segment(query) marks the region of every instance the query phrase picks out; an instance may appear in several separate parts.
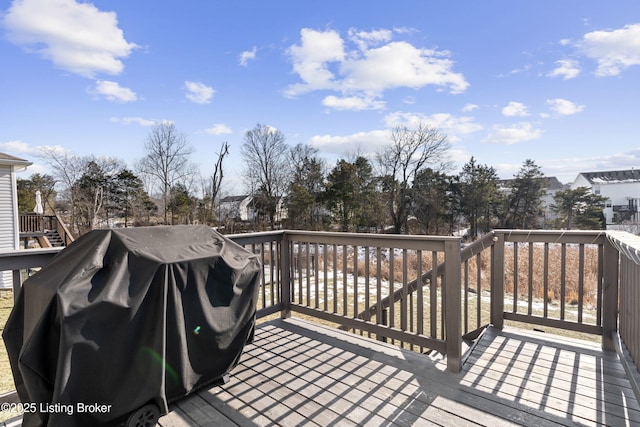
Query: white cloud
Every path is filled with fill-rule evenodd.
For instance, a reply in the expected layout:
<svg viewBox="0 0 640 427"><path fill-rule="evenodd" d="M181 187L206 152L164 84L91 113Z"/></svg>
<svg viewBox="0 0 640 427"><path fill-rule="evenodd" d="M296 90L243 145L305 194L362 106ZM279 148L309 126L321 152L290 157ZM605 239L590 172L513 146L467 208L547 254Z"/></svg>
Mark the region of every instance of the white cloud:
<svg viewBox="0 0 640 427"><path fill-rule="evenodd" d="M343 155L353 152L354 148L359 147L363 147L367 150L361 154L366 155L371 155L389 143L390 139L390 130L372 130L374 131L360 132L344 136L322 135L313 136L309 141L311 145L321 150L322 152Z"/></svg>
<svg viewBox="0 0 640 427"><path fill-rule="evenodd" d="M449 87L451 93L463 93L469 85L461 74L453 73L451 69L454 63L448 59L448 52L425 49L420 49L406 42L392 42L383 46L365 51L362 57L345 61L340 68L345 76L342 82L342 90L353 90L380 93L388 89L402 87L408 87L417 89L427 85L433 85L443 87Z"/></svg>
<svg viewBox="0 0 640 427"><path fill-rule="evenodd" d="M249 61L255 59L256 57L257 49L255 45L251 51L243 51L240 55L239 62L241 66L247 66Z"/></svg>
<svg viewBox="0 0 640 427"><path fill-rule="evenodd" d="M462 136L471 134L482 130L483 126L475 122L473 117L464 116L457 117L447 113L438 113L430 115L426 115L418 113L395 112L385 116L384 121L385 125L391 128L398 126L406 126L410 128L417 126L420 123L429 125L438 129L442 132L447 135L449 141L453 143L460 141Z"/></svg>
<svg viewBox="0 0 640 427"><path fill-rule="evenodd" d="M575 78L581 71L578 61L567 59L569 60L560 60L556 61L557 66L554 70L547 74L548 77L563 77L564 80Z"/></svg>
<svg viewBox="0 0 640 427"><path fill-rule="evenodd" d="M633 65L640 65L640 24L631 24L619 29L608 31L596 31L585 34L582 39L578 42L578 48L585 56L596 61L598 65L596 72L596 76L614 76L619 74L627 68Z"/></svg>
<svg viewBox="0 0 640 427"><path fill-rule="evenodd" d="M101 80L96 82L95 88L93 90L94 93L101 95L108 99L110 101L122 102L123 103L129 102L133 102L137 100L137 96L131 89L120 86L117 82Z"/></svg>
<svg viewBox="0 0 640 427"><path fill-rule="evenodd" d="M384 101L378 101L372 98L356 97L358 96L350 97L338 97L331 95L324 98L322 102L325 106L339 110L351 110L355 111L384 109L385 105Z"/></svg>
<svg viewBox="0 0 640 427"><path fill-rule="evenodd" d="M386 42L390 41L392 38L392 31L386 29L376 30L368 32L364 31L360 31L352 28L348 32L349 38L356 44L357 44L360 50L363 51L367 50L370 46L377 45Z"/></svg>
<svg viewBox="0 0 640 427"><path fill-rule="evenodd" d="M578 105L572 102L565 99L558 98L554 99L550 99L545 102L549 105L552 111L558 115L571 115L575 114L584 110L585 106L583 105Z"/></svg>
<svg viewBox="0 0 640 427"><path fill-rule="evenodd" d="M215 90L201 82L185 81L185 87L187 91L186 98L195 103L202 104L206 104L210 103L211 99L215 93Z"/></svg>
<svg viewBox="0 0 640 427"><path fill-rule="evenodd" d="M295 96L312 90L337 88L334 78L334 74L328 69L330 63L341 62L345 59L344 43L338 32L330 30L322 32L304 28L301 32L301 44L290 46L287 52L293 64L294 71L302 79L303 83L291 85L284 93L288 96Z"/></svg>
<svg viewBox="0 0 640 427"><path fill-rule="evenodd" d="M509 104L502 109L502 115L509 117L524 117L529 115L527 108L523 103L511 101Z"/></svg>
<svg viewBox="0 0 640 427"><path fill-rule="evenodd" d="M126 41L123 32L118 26L116 13L101 11L90 3L79 3L74 0L15 0L4 15L4 24L10 41L53 62L59 68L90 78L99 73L115 75L121 73L124 67L121 59L126 58L137 45Z"/></svg>
<svg viewBox="0 0 640 427"><path fill-rule="evenodd" d="M0 143L0 151L15 155L18 154L33 154L38 151L31 147L27 143L20 141L11 141Z"/></svg>
<svg viewBox="0 0 640 427"><path fill-rule="evenodd" d="M528 122L522 122L511 126L493 126L490 134L482 141L483 143L498 144L505 144L509 145L524 141L532 140L540 138L542 131L534 128L532 124Z"/></svg>
<svg viewBox="0 0 640 427"><path fill-rule="evenodd" d="M349 30L350 41L356 46L349 50L340 34L334 30L320 31L304 28L301 32L301 44L289 46L288 53L294 71L303 82L290 85L285 91L285 95L291 97L317 90L333 90L341 93L344 99L353 98L363 99L381 97L386 90L402 87L418 89L428 85L433 85L441 89L447 88L451 93L460 93L465 91L469 85L463 75L452 71L453 66L449 52L430 49L423 49L403 41L391 41L392 32L388 30L379 30L368 32ZM346 103L336 102L337 107L343 108ZM360 103L354 103L354 108L361 108Z"/></svg>
<svg viewBox="0 0 640 427"><path fill-rule="evenodd" d="M211 127L204 130L207 134L214 135L231 134L232 132L231 128L223 124L215 124Z"/></svg>
<svg viewBox="0 0 640 427"><path fill-rule="evenodd" d="M471 112L476 110L480 108L479 107L477 104L468 103L462 108L462 112Z"/></svg>
<svg viewBox="0 0 640 427"><path fill-rule="evenodd" d="M174 122L164 119L159 121L155 120L145 119L141 117L125 117L121 118L113 117L109 120L114 123L121 123L126 125L134 123L144 127L148 127L153 126L157 123L161 123L170 124Z"/></svg>
<svg viewBox="0 0 640 427"><path fill-rule="evenodd" d="M42 155L44 151L54 152L60 154L70 153L68 150L59 145L51 146L32 146L24 142L15 140L2 143L0 143L0 151L15 155L30 155L38 157ZM29 170L32 170L31 166Z"/></svg>

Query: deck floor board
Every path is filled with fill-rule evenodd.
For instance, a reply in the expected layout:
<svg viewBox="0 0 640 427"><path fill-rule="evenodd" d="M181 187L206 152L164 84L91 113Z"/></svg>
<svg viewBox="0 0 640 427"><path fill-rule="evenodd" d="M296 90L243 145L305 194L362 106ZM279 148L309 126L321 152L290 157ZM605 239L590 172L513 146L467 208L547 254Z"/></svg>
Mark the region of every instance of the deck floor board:
<svg viewBox="0 0 640 427"><path fill-rule="evenodd" d="M199 392L172 405L173 412L160 419L160 426L380 426L508 426L512 425L567 426L640 425L640 408L616 354L602 351L599 344L514 329L499 331L489 328L472 349L459 375L446 372L446 359L439 354L423 355L342 331L295 319L268 321L257 328L255 341L247 346L240 363L234 370L228 383Z"/></svg>

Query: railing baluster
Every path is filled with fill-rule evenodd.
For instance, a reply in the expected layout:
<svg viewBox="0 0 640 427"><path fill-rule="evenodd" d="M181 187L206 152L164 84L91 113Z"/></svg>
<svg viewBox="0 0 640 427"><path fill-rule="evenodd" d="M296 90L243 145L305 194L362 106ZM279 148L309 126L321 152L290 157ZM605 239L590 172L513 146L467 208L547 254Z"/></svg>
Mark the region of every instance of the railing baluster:
<svg viewBox="0 0 640 427"><path fill-rule="evenodd" d="M417 314L417 325L416 330L417 334L422 335L424 334L424 312L425 308L424 303L423 286L424 286L422 278L422 250L417 250L417 280L419 281L417 285Z"/></svg>
<svg viewBox="0 0 640 427"><path fill-rule="evenodd" d="M338 312L338 289L337 285L338 279L338 268L337 249L337 245L333 243L333 298L332 296L333 302L333 312L336 313Z"/></svg>
<svg viewBox="0 0 640 427"><path fill-rule="evenodd" d="M343 306L343 315L346 316L348 315L348 275L347 277L348 262L347 258L348 256L348 252L347 245L342 245L342 257L343 261L342 268L342 278L343 300L342 304Z"/></svg>
<svg viewBox="0 0 640 427"><path fill-rule="evenodd" d="M583 319L584 293L584 279L585 271L584 267L585 263L585 252L584 244L580 244L579 249L578 288L578 323L582 323Z"/></svg>
<svg viewBox="0 0 640 427"><path fill-rule="evenodd" d="M481 311L482 283L482 251L476 257L476 270L477 268L476 277L476 323L475 328L481 327L481 317L482 309Z"/></svg>
<svg viewBox="0 0 640 427"><path fill-rule="evenodd" d="M436 251L431 251L431 262L430 269L432 272L429 285L430 291L430 321L431 337L435 339L437 336L437 326L438 322L437 319L438 301L437 290L439 277L438 277L437 273L434 273L438 264L437 253Z"/></svg>
<svg viewBox="0 0 640 427"><path fill-rule="evenodd" d="M519 292L518 288L519 268L518 260L519 248L519 244L517 241L513 243L513 298L512 309L513 313L518 313L518 298Z"/></svg>
<svg viewBox="0 0 640 427"><path fill-rule="evenodd" d="M464 296L463 301L464 301L463 305L464 311L463 310L464 327L463 332L465 335L468 331L469 323L469 307L468 303L469 297L469 264L468 260L464 260L464 273L463 280Z"/></svg>
<svg viewBox="0 0 640 427"><path fill-rule="evenodd" d="M599 244L598 249L598 270L597 274L596 307L596 324L602 327L602 298L604 275L604 261L604 246Z"/></svg>
<svg viewBox="0 0 640 427"><path fill-rule="evenodd" d="M365 292L364 311L369 313L370 305L370 247L368 246L363 247L364 253L364 264L365 286ZM366 336L371 337L371 333L369 331Z"/></svg>
<svg viewBox="0 0 640 427"><path fill-rule="evenodd" d="M560 319L565 320L566 291L566 276L567 248L567 244L562 242L561 249L561 270L560 275L561 285L560 296Z"/></svg>
<svg viewBox="0 0 640 427"><path fill-rule="evenodd" d="M392 246L389 250L389 296L394 295L395 291L395 279L394 275L395 265L395 256L394 249ZM395 304L395 301L391 300L389 304L388 322L388 326L393 328L395 324L395 312L394 308ZM392 338L391 343L393 344L396 342Z"/></svg>
<svg viewBox="0 0 640 427"><path fill-rule="evenodd" d="M532 315L533 293L533 261L534 249L533 242L529 242L528 249L528 301L527 299L528 307L527 311L528 315Z"/></svg>
<svg viewBox="0 0 640 427"><path fill-rule="evenodd" d="M353 245L353 284L354 282L353 289L353 313L352 317L355 319L359 311L358 309L359 303L359 295L358 276L359 278L358 271L358 259L359 255L358 250L358 245Z"/></svg>
<svg viewBox="0 0 640 427"><path fill-rule="evenodd" d="M548 317L548 310L549 288L549 243L545 241L544 246L544 250L543 271L544 269L543 278L543 308L544 318Z"/></svg>
<svg viewBox="0 0 640 427"><path fill-rule="evenodd" d="M403 249L402 254L402 296L400 302L400 308L401 312L400 321L400 326L401 330L406 331L407 329L407 313L408 309L407 304L408 291L407 287L408 279L407 281L408 271L408 254L407 249Z"/></svg>

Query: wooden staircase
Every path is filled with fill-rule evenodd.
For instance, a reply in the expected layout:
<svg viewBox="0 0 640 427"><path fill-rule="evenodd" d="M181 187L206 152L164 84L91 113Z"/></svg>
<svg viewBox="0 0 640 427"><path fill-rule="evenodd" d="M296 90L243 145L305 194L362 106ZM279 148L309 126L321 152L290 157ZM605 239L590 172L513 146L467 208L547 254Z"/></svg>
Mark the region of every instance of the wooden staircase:
<svg viewBox="0 0 640 427"><path fill-rule="evenodd" d="M65 246L64 242L57 230L46 230L44 235L43 238L47 240L49 244L49 247L60 247Z"/></svg>
<svg viewBox="0 0 640 427"><path fill-rule="evenodd" d="M20 238L25 240L25 247L29 238L35 238L38 242L39 246L43 248L58 247L66 246L75 240L64 223L58 215L48 215L20 214Z"/></svg>

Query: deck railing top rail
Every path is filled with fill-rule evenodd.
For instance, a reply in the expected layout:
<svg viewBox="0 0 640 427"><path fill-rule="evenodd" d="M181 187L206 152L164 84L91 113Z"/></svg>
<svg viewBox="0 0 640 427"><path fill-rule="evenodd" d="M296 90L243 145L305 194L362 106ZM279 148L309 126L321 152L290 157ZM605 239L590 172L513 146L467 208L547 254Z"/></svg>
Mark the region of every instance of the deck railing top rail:
<svg viewBox="0 0 640 427"><path fill-rule="evenodd" d="M611 244L615 246L621 254L624 254L627 258L635 263L635 264L640 265L640 236L633 235L629 233L621 231L608 231L607 236Z"/></svg>
<svg viewBox="0 0 640 427"><path fill-rule="evenodd" d="M640 274L640 237L616 231L496 230L467 245L462 246L460 238L447 236L383 235L356 233L281 230L256 233L228 235L235 242L258 254L263 264L259 314L266 315L280 312L285 316L294 311L336 323L378 337L449 352L447 341L472 334L489 324L500 327L505 320L603 335L603 343L610 339L611 333L623 329L617 322L618 317L628 319L624 343L637 347L636 353L640 358L640 336L632 326L640 322L623 311L636 312L640 301L632 300ZM0 255L0 270L12 270L18 279L16 270L44 265L58 250L46 250L41 253L24 251ZM621 292L619 308L617 290ZM487 308L489 294L491 308Z"/></svg>

